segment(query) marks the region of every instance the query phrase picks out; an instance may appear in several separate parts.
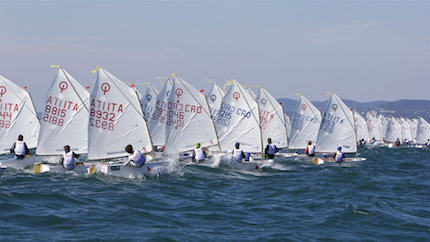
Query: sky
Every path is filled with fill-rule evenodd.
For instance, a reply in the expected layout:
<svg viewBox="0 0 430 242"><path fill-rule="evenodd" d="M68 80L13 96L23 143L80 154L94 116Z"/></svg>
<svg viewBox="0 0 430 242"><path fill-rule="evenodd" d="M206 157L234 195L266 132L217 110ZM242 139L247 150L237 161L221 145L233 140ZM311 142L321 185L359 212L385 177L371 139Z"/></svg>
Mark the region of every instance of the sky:
<svg viewBox="0 0 430 242"><path fill-rule="evenodd" d="M42 110L48 89L55 77L57 70L51 69L49 65L61 65L84 86L91 86L96 77L90 72L99 64L124 82L140 83L151 82L159 91L162 86L159 78L175 73L198 89L210 90L212 84L205 79L210 79L222 85L228 80L236 79L242 84L260 84L276 98L287 98L298 99L296 93L304 94L309 100L322 101L327 99L326 91L336 92L341 98L364 102L380 100L393 101L401 99L421 99L430 100L430 1L351 1L222 1L103 1L44 1L0 0L0 74L19 85L28 87L38 111Z"/></svg>

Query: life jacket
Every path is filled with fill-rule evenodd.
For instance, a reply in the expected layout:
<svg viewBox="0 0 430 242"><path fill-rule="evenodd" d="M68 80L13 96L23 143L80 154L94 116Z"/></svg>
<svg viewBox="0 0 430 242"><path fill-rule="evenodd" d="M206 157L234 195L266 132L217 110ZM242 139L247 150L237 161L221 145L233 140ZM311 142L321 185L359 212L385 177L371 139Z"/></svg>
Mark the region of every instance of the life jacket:
<svg viewBox="0 0 430 242"><path fill-rule="evenodd" d="M315 154L315 145L309 145L307 146L308 150L308 154L310 155Z"/></svg>
<svg viewBox="0 0 430 242"><path fill-rule="evenodd" d="M236 149L236 147L233 151L233 156L234 160L238 161L236 162L241 162L242 160L242 150L240 149Z"/></svg>
<svg viewBox="0 0 430 242"><path fill-rule="evenodd" d="M338 162L342 162L343 160L343 153L341 151L337 151L335 157L335 161Z"/></svg>
<svg viewBox="0 0 430 242"><path fill-rule="evenodd" d="M206 157L205 153L204 153L202 148L198 148L194 150L195 152L195 157L196 161L200 161L199 162L204 160Z"/></svg>
<svg viewBox="0 0 430 242"><path fill-rule="evenodd" d="M67 152L69 153L64 152L63 157L64 158L63 163L64 168L67 168L65 169L70 170L74 169L75 165L75 159L73 155L73 152L71 151Z"/></svg>
<svg viewBox="0 0 430 242"><path fill-rule="evenodd" d="M25 155L26 152L25 147L25 142L23 141L16 141L15 147L14 151L16 155Z"/></svg>
<svg viewBox="0 0 430 242"><path fill-rule="evenodd" d="M140 151L136 150L135 150L133 154L129 156L129 159L134 161L133 162L137 165L135 166L139 167L143 166L146 160L145 156L140 153Z"/></svg>
<svg viewBox="0 0 430 242"><path fill-rule="evenodd" d="M269 144L269 148L267 153L270 155L274 155L276 152L276 146L273 144Z"/></svg>

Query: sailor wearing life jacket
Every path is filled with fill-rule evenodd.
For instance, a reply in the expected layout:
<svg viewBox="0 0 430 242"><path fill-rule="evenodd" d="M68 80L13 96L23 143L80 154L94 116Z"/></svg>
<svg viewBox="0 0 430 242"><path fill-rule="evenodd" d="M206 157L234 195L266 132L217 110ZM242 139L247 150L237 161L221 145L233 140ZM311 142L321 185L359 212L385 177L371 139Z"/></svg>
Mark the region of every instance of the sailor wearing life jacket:
<svg viewBox="0 0 430 242"><path fill-rule="evenodd" d="M195 145L195 149L193 150L192 161L195 162L203 162L206 158L206 153L201 146L199 142L198 141Z"/></svg>
<svg viewBox="0 0 430 242"><path fill-rule="evenodd" d="M244 153L240 148L240 144L238 141L235 145L235 149L233 151L233 160L238 162L242 162L246 157Z"/></svg>
<svg viewBox="0 0 430 242"><path fill-rule="evenodd" d="M309 141L307 146L304 152L306 154L311 157L315 156L315 145L313 145L311 141Z"/></svg>
<svg viewBox="0 0 430 242"><path fill-rule="evenodd" d="M25 156L25 154L29 153L29 150L26 144L23 140L23 136L19 134L18 139L12 146L10 150L11 153L15 153L16 157L16 159L23 159Z"/></svg>
<svg viewBox="0 0 430 242"><path fill-rule="evenodd" d="M75 158L79 158L79 155L70 150L70 146L69 145L65 145L64 147L64 151L63 156L60 161L60 164L63 165L64 168L68 170L73 170L76 164L75 159Z"/></svg>
<svg viewBox="0 0 430 242"><path fill-rule="evenodd" d="M265 157L269 159L273 159L275 155L275 153L277 153L279 151L277 147L275 146L277 145L272 144L271 138L268 138L268 144L265 149Z"/></svg>
<svg viewBox="0 0 430 242"><path fill-rule="evenodd" d="M342 151L340 150L343 148L339 147L337 148L338 150L333 156L334 160L338 163L344 162L343 161L345 157Z"/></svg>
<svg viewBox="0 0 430 242"><path fill-rule="evenodd" d="M144 165L146 160L146 158L141 152L137 150L133 150L132 144L131 146L130 144L125 147L125 151L130 154L127 161L124 164L124 166L126 166L130 164L132 166L140 167Z"/></svg>

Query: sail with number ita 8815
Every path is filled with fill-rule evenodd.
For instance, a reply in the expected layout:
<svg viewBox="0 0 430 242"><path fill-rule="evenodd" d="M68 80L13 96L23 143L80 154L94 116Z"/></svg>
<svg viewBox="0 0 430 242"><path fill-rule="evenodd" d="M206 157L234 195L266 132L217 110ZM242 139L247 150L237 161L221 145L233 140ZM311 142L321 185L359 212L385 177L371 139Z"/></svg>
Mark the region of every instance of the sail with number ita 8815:
<svg viewBox="0 0 430 242"><path fill-rule="evenodd" d="M23 89L4 77L0 75L0 154L7 154L13 143L16 142L19 135L23 135L24 140L29 148L35 148L38 142L37 140L40 128L40 124L30 95Z"/></svg>
<svg viewBox="0 0 430 242"><path fill-rule="evenodd" d="M59 66L57 74L48 91L41 123L41 128L39 138L39 144L36 150L36 155L60 155L64 152L63 147L66 144L70 146L72 151L79 154L87 153L88 135L89 101L89 92L83 87L67 72Z"/></svg>
<svg viewBox="0 0 430 242"><path fill-rule="evenodd" d="M347 153L357 152L356 136L354 129L354 120L352 111L350 110L336 94L331 94L330 98L327 103L323 111L321 125L320 127L316 144L316 152L335 152L338 147L342 147L342 152Z"/></svg>
<svg viewBox="0 0 430 242"><path fill-rule="evenodd" d="M90 98L90 115L88 125L88 159L91 160L124 157L128 155L124 150L127 145L132 144L133 148L145 153L153 151L152 143L137 93L134 88L128 86L103 68L99 67L97 70L95 83Z"/></svg>

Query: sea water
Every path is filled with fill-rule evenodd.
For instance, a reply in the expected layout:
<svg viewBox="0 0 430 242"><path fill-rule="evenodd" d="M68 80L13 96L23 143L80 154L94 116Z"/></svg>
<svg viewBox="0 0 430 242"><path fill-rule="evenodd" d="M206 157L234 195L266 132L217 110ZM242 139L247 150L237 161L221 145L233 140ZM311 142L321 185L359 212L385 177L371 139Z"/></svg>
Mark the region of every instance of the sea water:
<svg viewBox="0 0 430 242"><path fill-rule="evenodd" d="M31 240L166 240L181 241L218 240L372 240L379 241L430 240L430 149L401 148L397 149L381 148L359 148L361 156L367 157L367 161L354 163L317 165L303 161L281 161L273 166L253 171L245 171L228 167L178 166L171 170L138 179L119 178L100 174L90 175L56 174L34 174L30 171L7 169L0 179L0 241Z"/></svg>

